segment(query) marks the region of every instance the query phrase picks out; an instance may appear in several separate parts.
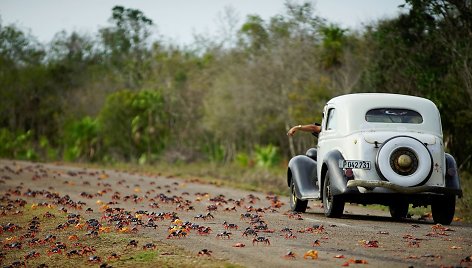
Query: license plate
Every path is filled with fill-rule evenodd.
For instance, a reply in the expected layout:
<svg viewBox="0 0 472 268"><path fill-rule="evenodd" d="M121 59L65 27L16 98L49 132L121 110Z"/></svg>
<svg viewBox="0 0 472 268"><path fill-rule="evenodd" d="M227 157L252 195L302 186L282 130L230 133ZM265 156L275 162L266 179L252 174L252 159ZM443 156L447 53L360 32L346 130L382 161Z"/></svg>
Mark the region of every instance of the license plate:
<svg viewBox="0 0 472 268"><path fill-rule="evenodd" d="M339 167L341 168L360 169L370 170L371 168L371 163L370 161L352 160L340 160L339 163Z"/></svg>

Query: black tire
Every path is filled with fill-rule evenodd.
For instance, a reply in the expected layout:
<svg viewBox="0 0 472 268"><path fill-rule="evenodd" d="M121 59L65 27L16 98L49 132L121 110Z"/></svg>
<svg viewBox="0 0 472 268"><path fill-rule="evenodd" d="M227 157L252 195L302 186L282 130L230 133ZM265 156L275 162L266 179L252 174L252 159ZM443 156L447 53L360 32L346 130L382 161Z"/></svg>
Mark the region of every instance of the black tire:
<svg viewBox="0 0 472 268"><path fill-rule="evenodd" d="M341 200L339 196L334 196L331 194L330 185L331 185L329 175L329 171L327 171L325 177L323 187L323 201L324 213L326 217L333 218L337 218L342 216L343 214L345 202Z"/></svg>
<svg viewBox="0 0 472 268"><path fill-rule="evenodd" d="M409 205L408 203L401 202L397 202L399 203L396 203L389 205L390 214L392 218L399 220L400 219L406 218L408 213Z"/></svg>
<svg viewBox="0 0 472 268"><path fill-rule="evenodd" d="M435 223L438 223L444 225L449 225L452 221L454 216L455 210L456 197L453 195L446 195L434 199L432 204L431 207L433 219Z"/></svg>
<svg viewBox="0 0 472 268"><path fill-rule="evenodd" d="M306 211L308 203L308 200L301 200L297 198L295 191L295 185L293 181L292 182L291 187L290 206L292 211L297 212L303 213Z"/></svg>

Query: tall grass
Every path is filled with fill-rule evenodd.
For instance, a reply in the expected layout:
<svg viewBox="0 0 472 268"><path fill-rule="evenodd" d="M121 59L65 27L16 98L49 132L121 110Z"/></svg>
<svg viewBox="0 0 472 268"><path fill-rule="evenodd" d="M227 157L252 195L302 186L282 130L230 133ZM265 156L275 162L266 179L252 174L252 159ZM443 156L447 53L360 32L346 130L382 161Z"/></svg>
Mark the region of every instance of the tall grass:
<svg viewBox="0 0 472 268"><path fill-rule="evenodd" d="M463 197L457 200L456 207L456 216L460 217L461 218L466 222L472 223L472 174L471 174L467 172L463 172L460 174L461 180L461 187L463 191Z"/></svg>
<svg viewBox="0 0 472 268"><path fill-rule="evenodd" d="M119 164L115 164L111 167L122 170L138 172L143 172L160 173L167 176L174 176L186 179L197 179L219 185L223 185L246 190L266 192L271 192L277 194L288 195L288 188L286 182L286 168L284 163L271 168L260 167L256 166L250 166L242 167L239 163L226 164L210 163L206 162L192 163L182 163L168 164L163 162L152 165L138 165L123 163Z"/></svg>

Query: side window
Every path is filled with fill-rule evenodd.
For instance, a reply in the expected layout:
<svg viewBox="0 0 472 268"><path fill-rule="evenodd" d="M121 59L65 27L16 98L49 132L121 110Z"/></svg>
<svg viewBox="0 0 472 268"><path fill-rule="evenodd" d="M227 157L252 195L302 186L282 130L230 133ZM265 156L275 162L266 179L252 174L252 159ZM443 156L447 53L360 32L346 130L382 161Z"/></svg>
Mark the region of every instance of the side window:
<svg viewBox="0 0 472 268"><path fill-rule="evenodd" d="M335 110L336 109L332 108L328 110L328 113L326 126L326 130L332 130L336 129L336 121Z"/></svg>

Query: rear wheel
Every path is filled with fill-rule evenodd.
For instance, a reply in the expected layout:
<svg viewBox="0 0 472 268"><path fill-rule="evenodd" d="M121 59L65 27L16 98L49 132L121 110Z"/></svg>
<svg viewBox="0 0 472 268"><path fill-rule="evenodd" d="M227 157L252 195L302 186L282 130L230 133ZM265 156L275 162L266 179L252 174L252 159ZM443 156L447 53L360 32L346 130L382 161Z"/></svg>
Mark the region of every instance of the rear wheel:
<svg viewBox="0 0 472 268"><path fill-rule="evenodd" d="M437 223L444 225L449 225L452 221L454 216L455 210L455 198L457 198L453 195L446 195L437 198L433 200L433 202L431 206L432 214L434 222Z"/></svg>
<svg viewBox="0 0 472 268"><path fill-rule="evenodd" d="M406 217L408 213L409 204L407 203L399 202L401 203L396 203L389 205L390 215L391 213L392 218L397 219L399 219L406 218Z"/></svg>
<svg viewBox="0 0 472 268"><path fill-rule="evenodd" d="M306 211L308 203L308 200L301 200L297 198L295 191L295 185L293 181L292 180L291 189L290 206L292 210L293 211L302 213Z"/></svg>
<svg viewBox="0 0 472 268"><path fill-rule="evenodd" d="M331 184L329 176L329 171L327 171L325 177L323 187L323 200L324 212L325 216L333 218L341 217L343 213L345 203L341 200L339 196L333 196L331 190Z"/></svg>

